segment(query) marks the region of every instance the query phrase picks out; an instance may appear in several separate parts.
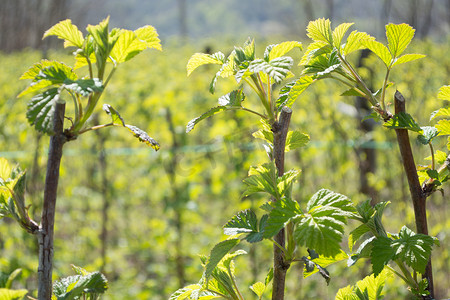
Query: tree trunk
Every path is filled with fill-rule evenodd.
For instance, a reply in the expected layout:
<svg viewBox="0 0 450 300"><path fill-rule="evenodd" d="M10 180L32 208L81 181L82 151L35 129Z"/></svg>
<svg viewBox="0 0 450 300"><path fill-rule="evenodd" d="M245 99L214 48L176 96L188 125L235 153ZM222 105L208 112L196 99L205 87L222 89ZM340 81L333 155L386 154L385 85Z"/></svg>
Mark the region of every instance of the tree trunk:
<svg viewBox="0 0 450 300"><path fill-rule="evenodd" d="M63 145L67 140L63 132L65 104L57 103L55 108L53 129L54 133L50 140L46 177L44 191L44 201L40 229L37 235L39 246L38 286L38 300L51 300L52 292L52 274L54 247L53 249L55 211L60 167Z"/></svg>
<svg viewBox="0 0 450 300"><path fill-rule="evenodd" d="M416 226L417 233L428 235L428 231L426 211L426 196L421 187L418 177L407 129L395 129L396 133L401 155L404 168L407 178L414 209ZM427 296L424 296L423 299L434 299L434 293L432 272L431 257L422 278L428 279L428 289L431 295ZM405 112L405 100L401 93L397 91L394 96L395 104L395 113Z"/></svg>
<svg viewBox="0 0 450 300"><path fill-rule="evenodd" d="M273 156L278 172L278 176L282 176L284 172L285 144L289 125L292 113L291 109L287 107L283 107L278 121L277 121L272 125L272 129L274 137L273 150ZM274 261L273 274L274 272L273 283L272 300L283 300L284 298L286 273L290 266L290 263L286 262L284 254L280 248L276 245L274 245ZM285 230L284 228L273 238L281 247L285 247Z"/></svg>

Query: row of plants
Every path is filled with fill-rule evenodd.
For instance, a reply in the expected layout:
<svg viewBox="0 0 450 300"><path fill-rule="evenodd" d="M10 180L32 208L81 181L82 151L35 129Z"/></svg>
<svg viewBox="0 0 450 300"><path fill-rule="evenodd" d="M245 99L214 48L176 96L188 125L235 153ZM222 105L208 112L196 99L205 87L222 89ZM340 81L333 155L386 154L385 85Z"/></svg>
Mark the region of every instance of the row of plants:
<svg viewBox="0 0 450 300"><path fill-rule="evenodd" d="M236 212L236 206L242 209L261 206L266 200L262 197L250 197L241 201L239 196L245 188L241 181L251 164L264 159L264 153L252 139L251 135L259 117L250 117L243 113L238 105L225 115L211 120L206 132L197 133L198 128L186 137L183 126L189 120L186 111L201 111L214 100L203 92L205 76L194 73L187 82L181 70L187 59L177 59L177 67L167 53L161 53L155 58L145 57L145 62L160 67L148 81L148 70L124 69L118 69L105 94L124 115L132 115L136 124L147 124L148 131L155 132L161 144L171 145L170 151L155 155L135 148L124 148L126 161L107 161L111 185L107 193L111 196L109 254L104 263L96 253L99 243L96 233L100 231L98 219L103 194L93 181L101 178L99 154L118 155L107 149L120 149L128 139L119 131L108 132L102 150L98 142L103 137L95 135L86 135L67 145L68 150L84 149L84 156L74 156L62 165L62 185L60 213L65 216L61 222L61 228L68 229L59 233L58 252L62 256L57 269L64 270L58 274L69 274L67 267L70 263L86 265L86 260L74 261L74 248L85 248L86 256L94 269L104 266L106 273L119 288L108 297L138 297L144 299L157 294L163 299L183 282L177 267L177 238L195 231L183 243L183 249L190 248L184 256L185 280L191 282L202 269L196 265L195 252L208 253L207 249L221 230L217 227L227 222L227 216ZM311 146L288 153L292 165L302 165L301 187L292 186L292 193L302 199L308 199L319 186L338 187L341 193L358 198L357 184L350 185L345 183L358 181L352 165L351 147L332 147L327 141L339 141L342 137L336 128L321 120L323 115L334 114L333 118L346 129L349 139L345 143L358 140L358 133L354 128L355 120L333 109L340 91L322 85L311 91L312 97L305 93L293 107L291 127L298 126L311 136ZM381 182L390 182L402 172L397 168L397 173L384 174L380 171L374 185L391 199L400 199L406 188L386 191ZM252 256L252 248L244 245L256 263L262 258L270 259L268 247L255 249L257 256ZM302 104L319 98L325 102L324 109L320 114ZM339 180L326 175L328 163L343 165L335 172L341 174ZM221 101L230 104L249 90L238 90ZM259 281L266 268L259 267L256 276L247 275L243 282ZM217 92L224 94L233 88L234 82L228 78ZM417 82L411 79L397 85L405 84L417 93L423 93L417 86ZM390 142L391 137L386 137L381 128L376 133L377 142ZM246 109L256 111L257 107L250 95L245 102ZM26 135L35 136L23 127L22 144L27 143ZM340 287L353 281L358 271L345 270L352 278ZM321 293L317 290L304 288L302 293ZM169 268L157 263L161 259L169 263ZM436 102L427 101L425 105L437 108ZM193 50L187 49L180 56L187 57ZM436 64L437 69L445 71L445 64ZM131 186L135 197L132 201L128 192ZM167 216L170 221L159 220L161 214ZM180 224L184 224L184 231L176 231ZM267 136L268 132L262 129L259 136ZM30 210L39 209L37 200ZM10 141L20 137L11 133ZM437 206L443 200L435 196ZM417 111L423 110L424 106L417 105ZM170 255L166 256L166 249L172 249ZM437 87L427 95L436 94ZM67 238L75 240L68 246ZM19 231L18 240L25 238ZM429 83L424 90L433 88ZM32 166L31 158L25 160ZM203 223L216 224L205 227ZM32 248L32 240L26 247ZM312 119L317 126L311 126ZM268 72L264 69L255 72ZM159 190L152 188L164 186Z"/></svg>

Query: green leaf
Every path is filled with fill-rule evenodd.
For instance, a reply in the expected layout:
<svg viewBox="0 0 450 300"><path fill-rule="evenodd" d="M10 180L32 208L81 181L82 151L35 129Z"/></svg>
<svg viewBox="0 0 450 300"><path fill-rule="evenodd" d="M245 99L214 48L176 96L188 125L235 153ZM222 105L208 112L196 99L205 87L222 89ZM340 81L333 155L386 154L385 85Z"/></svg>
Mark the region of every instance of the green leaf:
<svg viewBox="0 0 450 300"><path fill-rule="evenodd" d="M349 267L353 265L361 258L370 258L373 244L372 242L377 237L373 236L369 238L368 238L362 242L354 254L349 257L347 262L347 266Z"/></svg>
<svg viewBox="0 0 450 300"><path fill-rule="evenodd" d="M346 254L342 249L337 255L330 257L319 256L315 258L311 257L310 256L310 260L314 265L314 267L317 266L321 266L319 267L325 268L335 263L348 259L348 254ZM320 271L320 269L316 268L314 268L311 270L307 271L305 267L303 273L303 277L306 278Z"/></svg>
<svg viewBox="0 0 450 300"><path fill-rule="evenodd" d="M197 284L192 284L177 290L177 291L170 295L169 300L186 300L190 299L191 294L195 291L199 290L203 287L201 285Z"/></svg>
<svg viewBox="0 0 450 300"><path fill-rule="evenodd" d="M160 150L160 146L158 142L149 136L146 132L135 126L131 125L125 125L125 126L139 141L143 142L154 149L156 151Z"/></svg>
<svg viewBox="0 0 450 300"><path fill-rule="evenodd" d="M301 77L296 81L288 84L280 90L280 95L276 102L277 108L281 109L283 106L292 107L296 100L314 81L313 77L305 75Z"/></svg>
<svg viewBox="0 0 450 300"><path fill-rule="evenodd" d="M112 124L124 127L128 129L128 131L132 133L134 137L138 138L140 140L139 141L143 142L154 149L156 151L160 150L160 146L158 142L149 136L146 132L135 126L131 125L125 124L124 120L120 115L112 106L108 104L104 104L103 106L103 110L109 115L110 115L112 120Z"/></svg>
<svg viewBox="0 0 450 300"><path fill-rule="evenodd" d="M353 247L355 244L365 233L370 232L370 228L365 224L362 224L350 232L348 242L349 250L352 251L353 251Z"/></svg>
<svg viewBox="0 0 450 300"><path fill-rule="evenodd" d="M74 81L66 80L64 83L64 88L82 96L87 97L92 93L97 92L102 92L104 88L102 82L97 78L93 78L95 79L82 79Z"/></svg>
<svg viewBox="0 0 450 300"><path fill-rule="evenodd" d="M108 282L104 275L99 272L94 272L84 275L79 275L71 276L67 277L55 282L53 286L54 294L58 300L67 300L78 299L82 294L86 293L99 294L103 294L108 288Z"/></svg>
<svg viewBox="0 0 450 300"><path fill-rule="evenodd" d="M53 134L53 120L55 107L56 103L60 100L60 96L59 92L57 88L53 88L48 90L41 94L39 94L32 98L28 105L28 109L26 115L28 120L31 125L35 126L35 129L38 131L49 134Z"/></svg>
<svg viewBox="0 0 450 300"><path fill-rule="evenodd" d="M344 231L343 225L346 224L346 218L351 215L352 207L350 200L346 196L324 189L320 189L308 202L307 207L308 213L301 218L294 231L294 237L298 244L308 247L325 256L330 256L337 255L340 251L340 244Z"/></svg>
<svg viewBox="0 0 450 300"><path fill-rule="evenodd" d="M399 234L399 239L392 241L391 244L392 249L395 251L395 258L399 258L416 271L422 274L424 273L427 264L430 258L432 249L434 242L433 238L427 235L421 234L416 234L409 229L405 226L403 226Z"/></svg>
<svg viewBox="0 0 450 300"><path fill-rule="evenodd" d="M290 131L287 133L285 150L286 152L302 147L306 146L309 142L310 138L309 135L306 134L296 130L297 131Z"/></svg>
<svg viewBox="0 0 450 300"><path fill-rule="evenodd" d="M371 261L373 268L373 272L375 276L381 273L385 265L387 265L390 260L394 259L395 255L395 249L391 248L392 240L386 237L380 236L373 240L372 245L371 257Z"/></svg>
<svg viewBox="0 0 450 300"><path fill-rule="evenodd" d="M333 44L333 46L337 48L340 52L341 43L344 36L348 30L354 23L342 23L335 28L332 34Z"/></svg>
<svg viewBox="0 0 450 300"><path fill-rule="evenodd" d="M374 40L374 37L371 36L364 32L359 32L355 30L351 32L347 39L345 44L343 45L342 54L345 56L355 51L367 48L364 44L363 42L367 40L367 41Z"/></svg>
<svg viewBox="0 0 450 300"><path fill-rule="evenodd" d="M439 136L448 135L450 135L450 120L449 120L445 119L447 120L440 120L435 126L435 127L439 132Z"/></svg>
<svg viewBox="0 0 450 300"><path fill-rule="evenodd" d="M270 238L274 236L291 221L296 217L300 217L303 213L300 208L298 202L289 198L282 198L281 200L273 202L272 203L273 208L270 212L264 232L264 238Z"/></svg>
<svg viewBox="0 0 450 300"><path fill-rule="evenodd" d="M23 299L28 292L28 291L24 289L18 290L13 290L4 288L0 288L0 300L16 300Z"/></svg>
<svg viewBox="0 0 450 300"><path fill-rule="evenodd" d="M450 116L450 107L445 107L447 108L441 108L433 112L430 117L430 121L436 119L434 118L443 117L449 118Z"/></svg>
<svg viewBox="0 0 450 300"><path fill-rule="evenodd" d="M268 56L265 52L265 58L267 55L267 59L269 62L275 59L283 56L293 49L296 48L300 48L298 49L302 50L302 43L301 43L297 41L286 41L288 42L283 42L279 44L273 45L270 46L266 48L266 52L268 52Z"/></svg>
<svg viewBox="0 0 450 300"><path fill-rule="evenodd" d="M97 62L102 61L106 61L107 58L111 50L113 45L109 44L109 34L108 30L109 22L109 16L97 25L88 25L86 29L90 34L94 40L97 49L95 50Z"/></svg>
<svg viewBox="0 0 450 300"><path fill-rule="evenodd" d="M354 290L354 287L349 285L343 288L340 288L337 293L335 297L335 300L360 300L356 294Z"/></svg>
<svg viewBox="0 0 450 300"><path fill-rule="evenodd" d="M225 56L222 52L218 52L214 54L213 55L201 53L196 53L192 55L187 64L187 76L188 76L197 68L202 65L209 64L216 64L223 65L225 60Z"/></svg>
<svg viewBox="0 0 450 300"><path fill-rule="evenodd" d="M417 138L420 143L424 145L428 145L432 140L435 137L439 134L438 130L434 127L430 126L424 126L426 127L421 127L421 128L423 132Z"/></svg>
<svg viewBox="0 0 450 300"><path fill-rule="evenodd" d="M54 35L59 38L64 40L64 48L73 46L75 47L82 48L83 46L84 40L82 32L76 27L78 26L73 25L71 20L67 19L60 22L53 26L45 32L43 38Z"/></svg>
<svg viewBox="0 0 450 300"><path fill-rule="evenodd" d="M218 102L220 106L237 107L241 107L241 103L245 100L245 96L242 89L238 89L240 90L235 90L225 95L220 97L218 100Z"/></svg>
<svg viewBox="0 0 450 300"><path fill-rule="evenodd" d="M448 86L442 86L439 90L438 96L437 97L442 100L446 100L450 101L450 85L446 85Z"/></svg>
<svg viewBox="0 0 450 300"><path fill-rule="evenodd" d="M390 65L392 60L392 56L387 47L381 43L371 39L366 39L361 41L362 45L370 50L380 58L383 62L388 69Z"/></svg>
<svg viewBox="0 0 450 300"><path fill-rule="evenodd" d="M404 112L400 112L400 113L394 115L391 119L384 123L384 126L391 129L405 129L416 132L421 133L422 131L421 127L420 127L410 114Z"/></svg>
<svg viewBox="0 0 450 300"><path fill-rule="evenodd" d="M426 55L418 54L407 54L403 55L394 59L394 63L393 63L392 67L405 63L406 63L419 59L426 57Z"/></svg>
<svg viewBox="0 0 450 300"><path fill-rule="evenodd" d="M262 298L262 294L263 295L266 288L266 286L261 282L257 282L250 286L250 288L258 297L260 299Z"/></svg>
<svg viewBox="0 0 450 300"><path fill-rule="evenodd" d="M228 109L228 107L226 106L218 106L210 109L210 110L198 117L193 119L190 121L189 122L186 127L186 133L187 133L194 129L195 125L199 123L201 121L205 119L222 111L224 111Z"/></svg>
<svg viewBox="0 0 450 300"><path fill-rule="evenodd" d="M211 251L208 262L206 265L205 270L205 277L208 278L212 273L221 260L225 257L225 255L229 253L230 250L238 244L239 244L240 240L238 239L227 239L229 240L222 241L215 245Z"/></svg>
<svg viewBox="0 0 450 300"><path fill-rule="evenodd" d="M388 46L391 54L395 58L402 54L409 44L414 36L415 31L412 27L407 24L387 24L386 27L386 34L388 42Z"/></svg>
<svg viewBox="0 0 450 300"><path fill-rule="evenodd" d="M278 197L277 190L277 173L275 164L272 162L259 165L255 166L251 166L248 175L250 176L242 181L247 185L247 189L244 191L243 196L248 196L254 193L261 192L265 192L271 195L276 198Z"/></svg>
<svg viewBox="0 0 450 300"><path fill-rule="evenodd" d="M251 210L247 209L238 213L238 214L234 216L223 226L224 230L224 234L229 235L246 234L245 240L251 243L258 242L263 239L263 233L261 229L264 229L267 218L267 215L264 215L260 222L260 226L258 228L258 220L256 214Z"/></svg>
<svg viewBox="0 0 450 300"><path fill-rule="evenodd" d="M307 27L307 36L313 40L316 41L321 41L331 45L333 44L333 40L331 28L331 23L329 19L328 19L321 18L314 21L310 21Z"/></svg>
<svg viewBox="0 0 450 300"><path fill-rule="evenodd" d="M160 40L158 36L158 34L156 30L153 26L147 25L144 26L139 28L134 31L135 34L137 38L141 43L145 44L145 49L155 49L161 51L162 51L161 41Z"/></svg>
<svg viewBox="0 0 450 300"><path fill-rule="evenodd" d="M275 58L269 62L262 59L253 60L249 65L248 70L252 73L257 73L262 72L266 74L277 83L278 83L285 79L289 72L291 68L294 60L290 57L284 56L282 57Z"/></svg>

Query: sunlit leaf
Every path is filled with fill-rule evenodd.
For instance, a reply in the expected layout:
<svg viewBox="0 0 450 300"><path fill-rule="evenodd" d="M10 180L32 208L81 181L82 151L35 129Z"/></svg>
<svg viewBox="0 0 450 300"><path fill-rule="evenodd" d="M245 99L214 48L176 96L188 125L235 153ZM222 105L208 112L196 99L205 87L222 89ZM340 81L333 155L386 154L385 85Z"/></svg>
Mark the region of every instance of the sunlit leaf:
<svg viewBox="0 0 450 300"><path fill-rule="evenodd" d="M135 137L139 139L139 141L143 142L154 149L156 151L160 150L160 146L158 142L152 138L144 131L140 129L135 126L131 125L125 125L125 126Z"/></svg>
<svg viewBox="0 0 450 300"><path fill-rule="evenodd" d="M170 295L169 300L185 300L190 299L190 297L193 292L194 291L199 290L203 287L201 285L197 284L192 284L177 290L172 294Z"/></svg>
<svg viewBox="0 0 450 300"><path fill-rule="evenodd" d="M430 117L430 121L435 119L436 118L441 117L445 117L450 118L450 107L445 107L447 108L441 108L433 112Z"/></svg>
<svg viewBox="0 0 450 300"><path fill-rule="evenodd" d="M370 40L374 40L374 37L373 37L368 34L364 32L359 32L355 30L351 32L347 39L345 44L343 45L342 54L345 56L355 51L360 50L366 48L366 47L363 42L363 41Z"/></svg>
<svg viewBox="0 0 450 300"><path fill-rule="evenodd" d="M426 55L418 54L405 54L395 59L395 61L392 66L396 66L401 64L406 63L419 59L426 57Z"/></svg>
<svg viewBox="0 0 450 300"><path fill-rule="evenodd" d="M362 224L350 232L349 236L348 241L349 250L352 251L355 244L365 233L370 232L370 229L366 224Z"/></svg>
<svg viewBox="0 0 450 300"><path fill-rule="evenodd" d="M226 106L218 106L210 109L210 110L198 117L193 119L190 121L189 122L186 127L186 133L187 133L194 129L195 125L199 123L201 121L209 117L222 111L224 111L228 109L228 107Z"/></svg>
<svg viewBox="0 0 450 300"><path fill-rule="evenodd" d="M306 134L296 130L294 131L289 131L286 138L286 143L285 150L286 152L302 147L306 146L309 142L310 138L309 135Z"/></svg>
<svg viewBox="0 0 450 300"><path fill-rule="evenodd" d="M212 273L221 260L225 257L225 255L229 253L229 251L237 245L241 241L238 239L227 239L229 240L222 241L215 245L211 251L208 262L206 265L205 272L205 277L208 278Z"/></svg>
<svg viewBox="0 0 450 300"><path fill-rule="evenodd" d="M329 19L319 18L321 19L313 20L315 21L310 21L307 27L307 36L315 41L321 41L331 45L333 44L331 27L331 23Z"/></svg>
<svg viewBox="0 0 450 300"><path fill-rule="evenodd" d="M294 232L294 237L299 245L303 245L325 256L332 256L337 255L340 251L340 244L344 231L344 226L346 223L346 218L351 215L350 213L353 209L350 200L345 196L325 189L321 189L308 201L307 206L308 212L299 221Z"/></svg>
<svg viewBox="0 0 450 300"><path fill-rule="evenodd" d="M335 28L332 34L333 44L333 46L340 50L341 43L344 36L348 30L354 23L342 23Z"/></svg>
<svg viewBox="0 0 450 300"><path fill-rule="evenodd" d="M153 49L162 50L161 43L156 30L153 26L147 25L146 25L135 30L134 32L137 38L141 43L145 44L145 48Z"/></svg>
<svg viewBox="0 0 450 300"><path fill-rule="evenodd" d="M265 192L271 195L276 198L278 197L277 184L277 173L275 165L273 162L260 165L250 167L249 176L243 181L247 186L246 190L244 191L243 196L248 196L254 193Z"/></svg>
<svg viewBox="0 0 450 300"><path fill-rule="evenodd" d="M414 36L415 31L410 25L406 24L387 24L386 27L386 34L388 42L388 46L393 58L400 56L408 46Z"/></svg>
<svg viewBox="0 0 450 300"><path fill-rule="evenodd" d="M261 241L263 238L262 233L260 229L265 226L267 215L260 220L263 225L258 226L258 219L255 213L251 210L245 210L240 212L234 216L223 226L224 234L229 235L246 234L245 240L251 243Z"/></svg>
<svg viewBox="0 0 450 300"><path fill-rule="evenodd" d="M435 126L436 128L439 132L439 136L446 135L450 135L450 120L446 120L448 119L444 120L440 120Z"/></svg>
<svg viewBox="0 0 450 300"><path fill-rule="evenodd" d="M108 104L104 104L103 106L103 110L109 115L110 115L112 119L112 123L115 124L122 126L125 126L125 123L123 119L120 115L112 106Z"/></svg>
<svg viewBox="0 0 450 300"><path fill-rule="evenodd" d="M346 254L342 249L337 255L328 257L322 256L315 257L311 257L311 261L316 265L318 265L324 268L329 266L335 263L348 259L348 254ZM303 277L305 278L310 276L320 271L318 268L312 268L314 269L308 271L304 268Z"/></svg>
<svg viewBox="0 0 450 300"><path fill-rule="evenodd" d="M264 61L263 59L259 59L252 61L249 65L248 70L253 73L257 73L262 72L266 74L271 78L277 83L278 83L285 79L291 68L293 63L293 58L284 56L282 57L275 58L269 62Z"/></svg>
<svg viewBox="0 0 450 300"><path fill-rule="evenodd" d="M368 39L366 39L361 41L362 45L370 50L375 54L382 60L386 67L390 66L392 60L392 56L387 47L381 43L374 40Z"/></svg>
<svg viewBox="0 0 450 300"><path fill-rule="evenodd" d="M73 46L80 48L83 46L84 40L82 32L78 29L76 25L73 25L71 20L67 19L60 22L53 26L45 32L43 38L54 35L59 38L64 40L64 47L68 47Z"/></svg>
<svg viewBox="0 0 450 300"><path fill-rule="evenodd" d="M284 106L290 107L290 109L296 100L314 81L313 77L306 75L304 75L294 82L285 86L285 87L280 90L280 95L276 103L279 109Z"/></svg>
<svg viewBox="0 0 450 300"><path fill-rule="evenodd" d="M13 290L4 288L0 288L0 300L16 300L23 299L28 292L28 291L24 289L18 290Z"/></svg>
<svg viewBox="0 0 450 300"><path fill-rule="evenodd" d="M437 97L442 100L446 100L450 101L450 85L446 85L448 86L442 86L439 90L438 96Z"/></svg>
<svg viewBox="0 0 450 300"><path fill-rule="evenodd" d="M224 64L225 56L220 52L217 53L213 55L201 53L196 53L192 55L187 64L187 74L188 76L197 68L202 65L209 64L217 64L221 65Z"/></svg>
<svg viewBox="0 0 450 300"><path fill-rule="evenodd" d="M270 51L266 51L269 53L268 56L268 61L272 61L273 59L278 58L283 56L293 49L296 48L300 48L298 49L302 50L302 45L300 42L296 41L286 41L288 42L283 42L279 44L273 45L271 45Z"/></svg>
<svg viewBox="0 0 450 300"><path fill-rule="evenodd" d="M266 288L266 286L261 282L257 282L250 286L250 289L261 299L264 292Z"/></svg>
<svg viewBox="0 0 450 300"><path fill-rule="evenodd" d="M270 238L274 236L291 221L295 218L303 215L299 205L296 201L289 198L282 198L281 200L273 202L272 203L273 208L270 213L267 222L264 232L264 238Z"/></svg>

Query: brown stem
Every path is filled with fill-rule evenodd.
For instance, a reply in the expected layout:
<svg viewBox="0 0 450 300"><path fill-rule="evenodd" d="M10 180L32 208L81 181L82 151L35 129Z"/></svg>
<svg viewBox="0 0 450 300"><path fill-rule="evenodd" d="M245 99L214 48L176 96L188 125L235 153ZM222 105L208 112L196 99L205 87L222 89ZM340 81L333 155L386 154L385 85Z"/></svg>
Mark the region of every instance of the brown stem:
<svg viewBox="0 0 450 300"><path fill-rule="evenodd" d="M282 176L284 172L285 142L292 113L291 109L287 107L283 107L280 116L279 120L272 125L272 129L274 137L273 150L273 156L278 172L278 176ZM290 263L285 260L285 256L282 250L276 245L274 245L274 272L273 283L272 300L284 300L284 294L286 273L290 266ZM282 247L285 247L285 230L284 228L274 237L274 241Z"/></svg>
<svg viewBox="0 0 450 300"><path fill-rule="evenodd" d="M407 129L395 129L404 168L407 178L414 209L416 226L417 233L419 233L428 235L428 231L426 211L426 196L421 187L418 177ZM423 299L430 299L434 298L434 294L432 273L431 258L423 275L428 281L428 288L431 298L424 297ZM405 100L401 93L397 91L394 96L395 104L395 113L398 114L406 111Z"/></svg>
<svg viewBox="0 0 450 300"><path fill-rule="evenodd" d="M57 103L55 107L53 128L54 134L50 140L46 177L44 191L44 201L40 229L37 235L39 246L38 286L38 300L51 300L52 292L52 280L53 250L54 228L55 212L60 165L62 154L63 145L67 140L63 132L65 104Z"/></svg>

